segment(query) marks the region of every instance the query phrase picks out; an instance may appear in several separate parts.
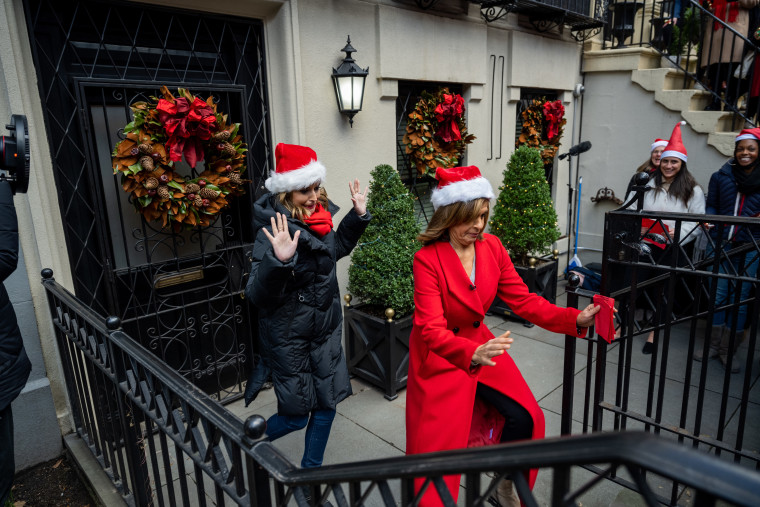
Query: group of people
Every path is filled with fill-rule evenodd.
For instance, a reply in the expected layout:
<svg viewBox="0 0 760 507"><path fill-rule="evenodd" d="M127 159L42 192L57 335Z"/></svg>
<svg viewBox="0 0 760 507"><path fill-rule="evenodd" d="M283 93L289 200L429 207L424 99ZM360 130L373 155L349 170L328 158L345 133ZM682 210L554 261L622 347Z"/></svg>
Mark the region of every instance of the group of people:
<svg viewBox="0 0 760 507"><path fill-rule="evenodd" d="M699 25L696 29L692 26L687 26L687 10L694 9L688 1L676 0L672 2L662 2L663 9L671 8L668 12L657 13L665 18L662 30L662 40L665 46L670 46L676 37L680 37L680 43L685 45L687 36L694 45L700 40L699 57L697 78L709 90L715 93L704 109L708 110L722 110L721 95L731 106L736 106L738 98L745 94L747 98L746 109L748 118L754 118L757 114L760 103L760 66L752 59L760 40L760 0L701 0L701 6L711 14L698 17L698 11L691 15L691 20L698 19ZM693 37L693 30L699 30L697 41ZM673 27L679 28L677 33Z"/></svg>
<svg viewBox="0 0 760 507"><path fill-rule="evenodd" d="M508 350L513 342L509 331L495 337L483 320L497 294L524 318L557 333L583 337L600 309L592 304L581 310L557 307L528 290L514 268L506 249L496 237L484 233L494 192L476 166L437 169L438 186L431 197L435 210L426 230L417 237L423 245L414 258L415 304L407 389L407 454L463 448L487 440L494 443L544 437L544 416ZM258 308L261 359L252 372L244 398L250 404L270 374L277 400L277 412L267 420L267 436L272 441L306 426L302 468L321 466L337 404L352 393L342 346L342 321L335 261L349 254L372 218L366 207L366 193L356 180L348 184L353 205L335 230L331 219L338 210L323 188L327 171L312 149L302 146L278 144L275 152L276 170L264 185L270 191L255 202L255 225L258 232L252 254L252 264L245 291L248 300ZM519 505L510 480L500 481L496 500L502 505ZM473 433L484 432L483 419L495 415L499 426L489 428L487 438ZM453 499L457 498L460 478L452 476L445 479ZM441 504L435 493L428 490L421 501L424 506ZM301 488L295 494L310 499L308 488ZM535 479L535 471L528 474L531 487Z"/></svg>
<svg viewBox="0 0 760 507"><path fill-rule="evenodd" d="M760 172L757 168L760 151L760 128L744 129L735 139L734 156L711 176L706 194L687 168L687 151L682 141L681 123L676 125L669 140L657 139L651 146L649 159L636 170L650 175L643 201L643 210L746 217L758 217L760 213ZM740 227L711 227L707 232L695 222L683 222L677 232L673 221L663 220L662 224L671 241L678 243L687 254L694 249L695 238L706 232L714 240L708 244L705 256L721 255L719 263L720 273L750 277L756 277L759 260L758 249L749 246L744 253L741 247L760 240L760 225L748 225ZM708 332L709 357L719 357L724 366L730 365L733 374L739 371L738 362L731 360L746 330L747 306L742 304L737 311L723 308L734 301L736 281L727 276L717 281L715 309L711 328ZM671 264L674 248L652 248L652 261L657 264ZM650 354L655 348L653 330L643 345L643 353ZM740 300L746 300L752 287L751 283L741 283ZM634 197L635 173L628 188L626 202ZM712 245L718 239L724 246L721 252L714 252ZM703 357L702 350L695 350L694 359L700 362ZM726 256L728 250L741 252ZM642 227L644 234L651 228ZM680 262L686 261L681 255Z"/></svg>

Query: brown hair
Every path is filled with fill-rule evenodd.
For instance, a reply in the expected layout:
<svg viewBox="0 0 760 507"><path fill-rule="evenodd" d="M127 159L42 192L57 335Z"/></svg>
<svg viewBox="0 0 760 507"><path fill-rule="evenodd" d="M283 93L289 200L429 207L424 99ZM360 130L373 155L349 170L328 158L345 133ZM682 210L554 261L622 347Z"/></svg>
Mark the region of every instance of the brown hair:
<svg viewBox="0 0 760 507"><path fill-rule="evenodd" d="M648 159L643 163L636 169L635 173L645 172L650 172L650 168L654 168L654 167L651 162L651 156L650 159Z"/></svg>
<svg viewBox="0 0 760 507"><path fill-rule="evenodd" d="M282 192L278 194L278 198L281 204L290 212L292 217L303 222L306 215L306 210L302 206L298 206L293 203L292 197L293 191L288 192ZM327 210L328 206L328 198L327 193L324 187L320 187L317 199L324 209Z"/></svg>
<svg viewBox="0 0 760 507"><path fill-rule="evenodd" d="M490 200L486 198L478 198L473 200L464 202L457 202L440 207L434 213L425 231L421 233L417 236L417 240L426 245L439 241L449 241L449 228L476 220L479 216L483 205L489 206L489 210L486 212L485 223L488 223L488 215L490 210ZM482 232L477 239L483 240Z"/></svg>

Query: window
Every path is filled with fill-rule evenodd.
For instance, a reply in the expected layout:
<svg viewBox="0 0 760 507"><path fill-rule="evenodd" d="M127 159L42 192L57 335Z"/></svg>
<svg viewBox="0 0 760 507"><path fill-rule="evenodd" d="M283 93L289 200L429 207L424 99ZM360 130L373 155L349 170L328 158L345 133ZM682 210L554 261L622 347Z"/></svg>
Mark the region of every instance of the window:
<svg viewBox="0 0 760 507"><path fill-rule="evenodd" d="M432 217L433 209L431 201L432 190L436 185L436 181L433 175L419 176L415 168L410 165L403 140L406 130L408 116L415 107L423 91L434 92L443 87L447 87L453 93L462 94L462 85L446 83L399 81L398 86L398 97L396 103L396 109L397 129L396 133L397 143L397 168L403 182L409 189L415 200L415 214L420 228L424 228Z"/></svg>

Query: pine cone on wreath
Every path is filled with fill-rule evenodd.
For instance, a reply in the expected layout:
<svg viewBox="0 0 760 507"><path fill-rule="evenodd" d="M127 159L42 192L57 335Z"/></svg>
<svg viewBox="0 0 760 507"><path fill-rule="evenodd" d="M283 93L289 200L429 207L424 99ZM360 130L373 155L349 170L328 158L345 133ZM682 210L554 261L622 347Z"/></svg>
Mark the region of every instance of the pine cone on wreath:
<svg viewBox="0 0 760 507"><path fill-rule="evenodd" d="M197 196L193 202L194 205L199 208L203 206L203 198L202 198L199 196Z"/></svg>
<svg viewBox="0 0 760 507"><path fill-rule="evenodd" d="M194 183L191 183L186 185L185 192L188 194L196 194L200 191L200 186Z"/></svg>
<svg viewBox="0 0 760 507"><path fill-rule="evenodd" d="M227 141L230 137L231 134L230 131L223 130L223 131L216 132L216 133L212 135L212 139L217 142L221 143Z"/></svg>
<svg viewBox="0 0 760 507"><path fill-rule="evenodd" d="M162 199L169 199L171 196L168 186L162 185L158 187L157 191L157 195Z"/></svg>
<svg viewBox="0 0 760 507"><path fill-rule="evenodd" d="M150 177L145 180L144 185L145 189L152 190L158 188L159 184L159 182L157 178L153 177Z"/></svg>
<svg viewBox="0 0 760 507"><path fill-rule="evenodd" d="M206 199L215 199L219 194L219 192L209 188L201 188L198 194L201 198Z"/></svg>
<svg viewBox="0 0 760 507"><path fill-rule="evenodd" d="M145 155L152 155L153 151L152 145L151 145L147 143L143 143L138 146L138 150L140 154Z"/></svg>
<svg viewBox="0 0 760 507"><path fill-rule="evenodd" d="M225 158L229 158L234 157L237 153L237 151L233 145L229 143L225 142L222 149L221 148L222 157Z"/></svg>
<svg viewBox="0 0 760 507"><path fill-rule="evenodd" d="M146 170L151 171L154 169L154 162L151 156L145 155L140 158L139 162L142 167Z"/></svg>
<svg viewBox="0 0 760 507"><path fill-rule="evenodd" d="M236 185L238 185L242 184L242 178L240 174L241 173L233 172L228 175L230 182Z"/></svg>

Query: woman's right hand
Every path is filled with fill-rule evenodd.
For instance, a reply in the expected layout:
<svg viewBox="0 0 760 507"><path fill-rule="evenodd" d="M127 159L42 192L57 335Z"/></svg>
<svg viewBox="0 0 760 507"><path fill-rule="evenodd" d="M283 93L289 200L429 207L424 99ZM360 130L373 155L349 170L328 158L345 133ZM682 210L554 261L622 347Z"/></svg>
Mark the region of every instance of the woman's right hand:
<svg viewBox="0 0 760 507"><path fill-rule="evenodd" d="M511 333L510 331L506 331L505 333L499 336L495 337L478 347L472 357L472 363L475 365L480 365L495 366L496 364L491 358L501 355L508 349L510 348L513 339L509 337Z"/></svg>
<svg viewBox="0 0 760 507"><path fill-rule="evenodd" d="M297 247L298 240L301 230L296 231L292 239L291 238L289 232L287 218L282 214L277 212L275 217L271 217L272 234L264 227L262 230L272 244L275 256L283 263L290 261L294 255Z"/></svg>

